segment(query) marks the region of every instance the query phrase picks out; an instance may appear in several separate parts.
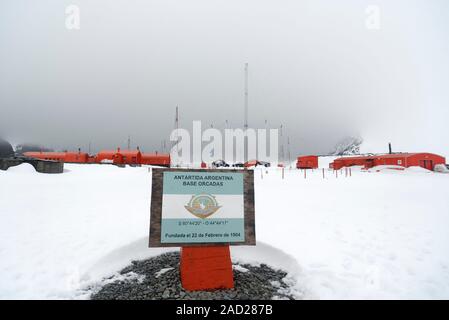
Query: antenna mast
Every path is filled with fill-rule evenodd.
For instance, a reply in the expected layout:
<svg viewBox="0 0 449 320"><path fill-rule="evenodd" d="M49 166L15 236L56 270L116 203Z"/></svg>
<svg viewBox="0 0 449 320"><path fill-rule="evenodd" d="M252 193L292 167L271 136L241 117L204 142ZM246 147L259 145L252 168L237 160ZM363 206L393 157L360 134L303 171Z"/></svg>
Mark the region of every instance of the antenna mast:
<svg viewBox="0 0 449 320"><path fill-rule="evenodd" d="M280 128L280 137L281 141L280 143L281 145L280 160L283 164L284 158L284 147L283 130L283 126L281 123Z"/></svg>
<svg viewBox="0 0 449 320"><path fill-rule="evenodd" d="M244 99L245 97L244 104L244 128L245 130L248 129L248 63L245 63L245 86Z"/></svg>

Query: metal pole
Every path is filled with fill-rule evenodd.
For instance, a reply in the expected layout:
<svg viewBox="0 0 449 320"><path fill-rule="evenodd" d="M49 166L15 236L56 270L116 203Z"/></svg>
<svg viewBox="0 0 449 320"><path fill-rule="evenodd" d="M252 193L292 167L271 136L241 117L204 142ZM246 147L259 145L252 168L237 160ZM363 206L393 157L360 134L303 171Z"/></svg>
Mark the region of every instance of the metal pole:
<svg viewBox="0 0 449 320"><path fill-rule="evenodd" d="M246 130L248 127L248 63L245 63L245 81L244 86L245 84L244 93L244 129Z"/></svg>
<svg viewBox="0 0 449 320"><path fill-rule="evenodd" d="M178 108L178 104L176 107L175 123L176 131L176 145L178 161L177 166L179 166L179 144L178 142L179 138L178 133L179 135L179 119Z"/></svg>
<svg viewBox="0 0 449 320"><path fill-rule="evenodd" d="M244 130L246 134L248 127L248 63L245 63L245 67L244 92ZM244 162L249 161L248 156L248 140L246 135L244 137L244 152L243 156L244 158Z"/></svg>
<svg viewBox="0 0 449 320"><path fill-rule="evenodd" d="M283 126L281 123L280 130L280 140L281 138L280 145L281 143L280 160L282 164L284 160L284 152L283 135Z"/></svg>

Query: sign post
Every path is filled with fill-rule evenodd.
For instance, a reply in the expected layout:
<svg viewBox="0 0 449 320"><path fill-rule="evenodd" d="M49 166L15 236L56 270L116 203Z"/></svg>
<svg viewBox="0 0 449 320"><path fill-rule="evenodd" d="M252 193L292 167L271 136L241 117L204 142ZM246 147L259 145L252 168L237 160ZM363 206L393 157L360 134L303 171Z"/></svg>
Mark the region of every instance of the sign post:
<svg viewBox="0 0 449 320"><path fill-rule="evenodd" d="M150 234L149 247L181 246L180 274L183 287L187 290L209 290L233 287L233 276L229 245L255 245L254 200L254 180L253 171L243 170L220 170L158 169L153 169Z"/></svg>

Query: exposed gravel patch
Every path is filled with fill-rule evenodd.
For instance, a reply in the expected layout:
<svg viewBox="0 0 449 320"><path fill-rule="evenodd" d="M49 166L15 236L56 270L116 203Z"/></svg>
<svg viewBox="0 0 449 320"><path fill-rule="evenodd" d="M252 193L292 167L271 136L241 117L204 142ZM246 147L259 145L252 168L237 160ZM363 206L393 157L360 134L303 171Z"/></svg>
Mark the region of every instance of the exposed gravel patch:
<svg viewBox="0 0 449 320"><path fill-rule="evenodd" d="M179 252L172 252L142 261L133 261L131 265L123 269L116 275L104 280L94 288L87 288L93 292L90 299L99 300L153 300L168 299L195 300L199 299L210 300L257 300L284 299L294 299L290 286L292 279L287 278L287 273L279 270L275 270L263 264L259 266L253 266L245 264L234 264L234 276L235 288L228 290L202 291L189 292L183 289L180 282L179 269Z"/></svg>

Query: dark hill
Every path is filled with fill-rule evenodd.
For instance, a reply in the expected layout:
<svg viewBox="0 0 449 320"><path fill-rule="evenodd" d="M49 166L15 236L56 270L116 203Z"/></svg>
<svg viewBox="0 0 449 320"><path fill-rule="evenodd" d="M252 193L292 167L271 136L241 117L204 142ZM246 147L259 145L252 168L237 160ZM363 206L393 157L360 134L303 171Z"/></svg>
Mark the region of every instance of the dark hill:
<svg viewBox="0 0 449 320"><path fill-rule="evenodd" d="M6 158L14 156L14 151L10 143L0 138L0 158Z"/></svg>

